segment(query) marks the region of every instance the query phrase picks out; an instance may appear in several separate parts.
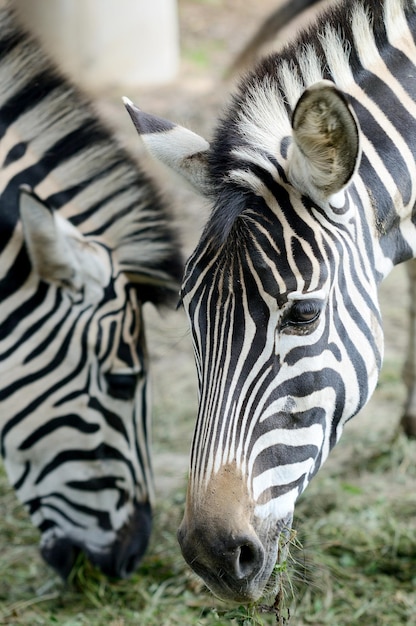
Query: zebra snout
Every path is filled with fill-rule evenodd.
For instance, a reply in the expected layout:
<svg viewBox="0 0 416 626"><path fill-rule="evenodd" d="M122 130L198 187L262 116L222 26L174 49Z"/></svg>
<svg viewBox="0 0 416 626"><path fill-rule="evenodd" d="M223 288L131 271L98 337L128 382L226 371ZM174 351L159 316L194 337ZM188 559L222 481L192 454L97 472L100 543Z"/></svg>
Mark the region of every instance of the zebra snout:
<svg viewBox="0 0 416 626"><path fill-rule="evenodd" d="M178 539L184 558L190 566L204 581L214 594L225 600L230 599L237 601L245 602L257 599L257 580L261 578L265 563L265 550L257 535L249 533L236 535L224 529L223 533L217 528L212 533L205 527L195 528L189 533L184 523L178 531Z"/></svg>
<svg viewBox="0 0 416 626"><path fill-rule="evenodd" d="M118 531L117 540L113 543L109 552L98 554L89 554L91 561L100 568L102 572L110 577L117 578L127 578L132 575L137 568L146 551L151 533L152 521L151 506L147 503L135 505L134 512L127 523Z"/></svg>
<svg viewBox="0 0 416 626"><path fill-rule="evenodd" d="M184 516L178 530L178 540L184 558L190 566L204 581L214 594L222 599L240 602L251 602L258 598L270 574L269 553L275 554L275 548L269 544L269 524L264 525L254 514L255 502L247 487L247 480L234 462L221 467L208 481L205 488L198 491L188 487Z"/></svg>
<svg viewBox="0 0 416 626"><path fill-rule="evenodd" d="M116 537L110 544L101 546L98 550L95 544L93 549L86 538L83 543L68 536L55 536L51 535L41 544L41 554L45 561L66 581L80 552L85 552L92 564L99 568L106 575L113 578L128 578L137 568L146 551L151 532L152 521L151 508L148 503L135 504L135 510L126 524L117 532Z"/></svg>
<svg viewBox="0 0 416 626"><path fill-rule="evenodd" d="M65 537L60 537L53 540L49 540L41 546L40 551L43 558L50 567L51 567L65 580L67 579L74 565L78 555L82 550L72 542L72 541Z"/></svg>

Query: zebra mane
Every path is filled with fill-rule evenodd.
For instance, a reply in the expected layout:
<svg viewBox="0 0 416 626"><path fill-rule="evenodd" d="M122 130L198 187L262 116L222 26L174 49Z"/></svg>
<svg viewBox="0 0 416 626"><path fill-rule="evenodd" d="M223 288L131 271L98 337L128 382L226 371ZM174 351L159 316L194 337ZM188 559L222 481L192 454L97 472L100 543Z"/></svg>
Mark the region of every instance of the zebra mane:
<svg viewBox="0 0 416 626"><path fill-rule="evenodd" d="M121 270L137 276L143 275L146 283L176 283L180 279L182 263L176 234L171 226L172 218L155 184L142 166L119 144L114 135L99 118L90 100L55 67L36 40L22 27L10 5L6 4L0 11L0 138L7 147L8 133L14 133L13 147L18 142L36 156L37 164L32 168L34 179L40 181L35 190L50 206L72 222L84 235L100 239L114 250ZM14 216L7 215L8 225L11 231L18 219L17 201ZM41 172L43 162L48 163L50 174L43 180ZM14 155L6 152L5 160L13 161ZM32 180L20 182L31 184Z"/></svg>
<svg viewBox="0 0 416 626"><path fill-rule="evenodd" d="M252 174L258 168L271 173L285 157L288 139L291 135L291 118L295 105L305 88L323 79L333 80L341 89L347 89L355 80L359 81L362 68L359 55L364 49L366 57L371 60L375 48L381 49L388 44L388 34L401 35L403 24L409 14L416 11L416 0L344 0L325 10L289 44L279 52L268 55L242 80L218 127L212 144L209 163L213 197L217 198L211 217L205 230L204 240L210 240L212 246L222 246L233 231L233 226L246 203L243 198L249 194L255 203L256 189L256 177Z"/></svg>

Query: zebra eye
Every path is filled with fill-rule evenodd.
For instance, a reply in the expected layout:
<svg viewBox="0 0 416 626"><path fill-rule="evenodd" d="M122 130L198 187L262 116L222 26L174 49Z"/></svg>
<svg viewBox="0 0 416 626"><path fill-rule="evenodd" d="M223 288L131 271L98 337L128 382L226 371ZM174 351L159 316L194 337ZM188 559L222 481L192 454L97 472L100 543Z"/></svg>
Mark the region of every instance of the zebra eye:
<svg viewBox="0 0 416 626"><path fill-rule="evenodd" d="M292 305L282 319L281 328L292 327L302 327L310 325L318 319L321 313L323 304L322 300L314 299L302 300L294 301Z"/></svg>
<svg viewBox="0 0 416 626"><path fill-rule="evenodd" d="M130 400L134 398L136 390L137 380L137 374L112 374L108 373L105 377L107 382L107 390L110 395L115 398L125 400Z"/></svg>

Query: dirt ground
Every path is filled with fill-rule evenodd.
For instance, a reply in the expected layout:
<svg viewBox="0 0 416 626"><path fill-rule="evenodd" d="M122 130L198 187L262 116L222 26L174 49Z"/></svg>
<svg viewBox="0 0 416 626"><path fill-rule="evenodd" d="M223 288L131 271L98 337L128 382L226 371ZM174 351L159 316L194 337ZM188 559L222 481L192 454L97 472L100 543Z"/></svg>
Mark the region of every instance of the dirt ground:
<svg viewBox="0 0 416 626"><path fill-rule="evenodd" d="M98 108L116 129L122 140L138 158L143 159L142 148L120 102L120 95L127 95L144 110L180 123L210 139L215 123L233 88L233 83L224 79L224 72L256 27L277 5L276 0L179 0L179 23L181 42L181 63L179 75L175 81L162 87L141 87L123 94L118 90L98 96ZM147 325L154 381L154 460L157 492L159 499L185 484L189 449L196 409L196 381L190 340L185 317L182 311L166 312L160 315L149 309L147 313ZM386 339L385 365L381 380L397 379L401 369L406 344L407 306L408 298L405 272L403 266L395 269L382 286L381 297ZM398 382L393 391L381 381L382 392L377 392L363 412L349 424L341 443L330 457L327 467L346 462L351 455L357 438L369 429L382 430L393 433L397 425L404 396L403 386ZM172 202L186 257L191 252L198 239L209 210L207 203L157 163L150 162L149 166ZM290 38L303 22L313 17L312 10L305 17L283 33L283 37Z"/></svg>

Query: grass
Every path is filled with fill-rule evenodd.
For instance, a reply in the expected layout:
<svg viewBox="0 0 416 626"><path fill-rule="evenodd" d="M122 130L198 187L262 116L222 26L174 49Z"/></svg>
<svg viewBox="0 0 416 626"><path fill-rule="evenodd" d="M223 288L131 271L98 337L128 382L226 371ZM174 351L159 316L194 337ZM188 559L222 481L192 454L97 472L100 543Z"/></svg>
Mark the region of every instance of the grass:
<svg viewBox="0 0 416 626"><path fill-rule="evenodd" d="M379 441L380 454L374 454L375 443L361 442L361 454L347 472L341 465L335 472L321 472L300 500L296 516L297 540L292 542L283 592L283 601L278 614L267 606L249 607L228 607L213 598L187 569L179 553L175 536L183 505L183 490L173 493L169 501L160 502L155 512L155 530L149 551L138 573L126 581L110 581L83 560L79 560L68 584L63 584L43 563L37 553L37 535L10 489L2 472L0 482L0 624L16 625L58 624L62 626L128 626L132 625L161 626L209 625L254 626L279 625L352 626L364 623L368 626L394 626L416 623L416 512L415 467L409 464L408 457L416 458L416 444L399 438L391 443L390 464L386 463L387 440Z"/></svg>

